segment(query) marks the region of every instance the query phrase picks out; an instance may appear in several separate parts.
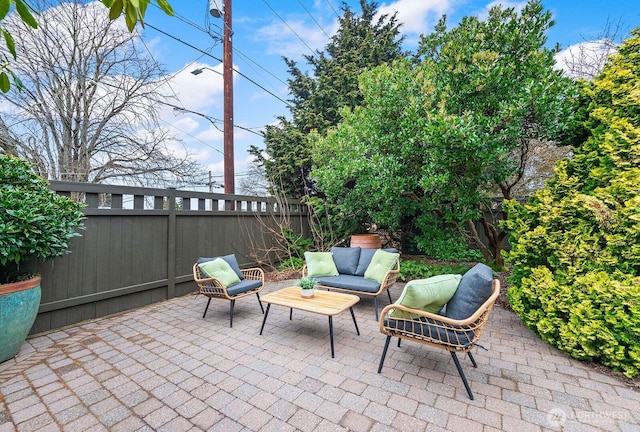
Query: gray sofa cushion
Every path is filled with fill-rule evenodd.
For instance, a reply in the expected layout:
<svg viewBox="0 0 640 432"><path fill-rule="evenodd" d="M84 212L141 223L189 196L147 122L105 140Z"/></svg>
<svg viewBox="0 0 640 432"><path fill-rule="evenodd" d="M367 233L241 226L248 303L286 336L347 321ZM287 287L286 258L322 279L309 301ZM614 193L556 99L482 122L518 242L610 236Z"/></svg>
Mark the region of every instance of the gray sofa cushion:
<svg viewBox="0 0 640 432"><path fill-rule="evenodd" d="M339 274L348 275L355 275L359 262L361 251L361 247L332 247L331 250L332 255Z"/></svg>
<svg viewBox="0 0 640 432"><path fill-rule="evenodd" d="M380 283L372 280L366 279L364 277L349 275L340 275L336 276L320 276L316 278L320 285L357 291L376 293L380 287Z"/></svg>
<svg viewBox="0 0 640 432"><path fill-rule="evenodd" d="M234 254L230 254L225 256L218 257L225 260L236 273L241 280L245 279L245 278L239 266ZM205 262L215 260L217 257L208 258L200 257L197 259L197 263L200 264Z"/></svg>
<svg viewBox="0 0 640 432"><path fill-rule="evenodd" d="M375 253L379 249L373 249L361 248L360 256L355 275L364 277L364 275ZM393 253L397 253L397 249L393 248L386 248L381 250Z"/></svg>
<svg viewBox="0 0 640 432"><path fill-rule="evenodd" d="M482 263L478 263L471 269L464 274L455 293L446 306L446 317L457 320L463 320L473 315L484 302L492 295L493 272L490 267Z"/></svg>

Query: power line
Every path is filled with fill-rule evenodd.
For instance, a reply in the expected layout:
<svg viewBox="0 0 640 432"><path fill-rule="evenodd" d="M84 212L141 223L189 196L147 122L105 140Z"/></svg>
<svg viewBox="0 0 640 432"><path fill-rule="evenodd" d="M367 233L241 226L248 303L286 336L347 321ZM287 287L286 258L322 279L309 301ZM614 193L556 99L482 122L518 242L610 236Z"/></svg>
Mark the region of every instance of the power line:
<svg viewBox="0 0 640 432"><path fill-rule="evenodd" d="M149 27L189 47L208 56L221 63L223 63L222 59L218 58L207 52L189 43L184 41L179 38L168 33L146 22L145 26ZM252 79L241 72L234 68L233 71L239 75L246 79L251 83L263 90L283 103L289 108L293 108L289 103L281 98ZM222 73L214 71L219 74L222 75Z"/></svg>
<svg viewBox="0 0 640 432"><path fill-rule="evenodd" d="M314 56L316 55L316 52L299 36L296 32L271 6L266 0L262 0L272 12L277 16L294 35L311 51Z"/></svg>
<svg viewBox="0 0 640 432"><path fill-rule="evenodd" d="M316 24L324 34L327 38L331 38L330 37L324 29L313 16L300 0L298 0L298 2L307 13L310 17Z"/></svg>

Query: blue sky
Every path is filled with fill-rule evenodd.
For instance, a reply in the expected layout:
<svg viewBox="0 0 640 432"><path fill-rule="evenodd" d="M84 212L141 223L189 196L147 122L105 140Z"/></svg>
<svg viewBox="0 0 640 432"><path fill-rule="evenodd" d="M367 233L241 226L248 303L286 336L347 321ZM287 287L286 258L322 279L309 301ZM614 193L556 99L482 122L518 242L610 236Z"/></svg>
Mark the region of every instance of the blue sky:
<svg viewBox="0 0 640 432"><path fill-rule="evenodd" d="M252 158L246 152L251 144L263 148L262 138L251 131L258 131L266 125L275 123L278 116L289 116L285 101L289 99L286 83L288 77L283 55L304 65L303 55L312 55L314 50L323 50L329 38L336 31L341 2L334 0L234 0L232 8L234 67L242 74L234 77L234 123L240 127L235 128L235 155L236 193L239 180L247 171ZM221 74L222 42L206 33L208 28L213 35L222 33L222 20L208 16L209 0L169 0L178 16L168 17L155 6L148 7L146 19L147 25L142 34L146 47L172 78L166 92L175 99L171 102L187 110L202 113L212 119L223 119L223 83ZM601 37L607 24L621 29L620 37L626 37L631 29L640 25L640 0L545 0L542 5L551 12L557 25L547 33L550 48L558 42L563 49ZM449 26L454 26L465 15L486 16L489 7L496 4L519 8L526 2L466 0L400 0L396 1L379 1L381 11L385 13L397 12L406 38L405 49L414 50L420 34L429 33L442 14L447 14ZM162 127L168 127L213 175L215 180L221 183L223 170L223 135L221 122L165 107L162 111ZM347 0L355 12L360 13L359 0ZM207 66L202 74L195 76L190 71Z"/></svg>

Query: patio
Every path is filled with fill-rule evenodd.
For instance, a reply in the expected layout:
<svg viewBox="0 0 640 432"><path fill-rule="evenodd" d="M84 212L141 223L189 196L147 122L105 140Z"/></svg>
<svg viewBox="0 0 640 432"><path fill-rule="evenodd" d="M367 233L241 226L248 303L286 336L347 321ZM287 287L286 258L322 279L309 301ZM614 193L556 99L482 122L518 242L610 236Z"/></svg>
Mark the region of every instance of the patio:
<svg viewBox="0 0 640 432"><path fill-rule="evenodd" d="M349 313L334 317L335 359L331 359L326 316L294 311L292 322L287 308L273 307L262 336L258 336L262 319L255 297L236 302L233 329L228 326L228 302L212 302L205 320L201 318L207 299L188 295L28 339L17 357L0 365L0 431L195 431L199 430L404 431L540 431L544 430L587 431L640 431L640 391L568 357L538 339L513 313L495 306L480 343L490 351L474 350L479 369L474 369L466 356L460 358L476 398L470 401L448 353L405 342L400 349L393 342L381 374L376 373L384 341L373 315L371 298L363 298L354 308L361 334L357 336ZM292 284L286 281L267 283L264 293ZM391 290L394 299L400 294L402 285L398 284Z"/></svg>

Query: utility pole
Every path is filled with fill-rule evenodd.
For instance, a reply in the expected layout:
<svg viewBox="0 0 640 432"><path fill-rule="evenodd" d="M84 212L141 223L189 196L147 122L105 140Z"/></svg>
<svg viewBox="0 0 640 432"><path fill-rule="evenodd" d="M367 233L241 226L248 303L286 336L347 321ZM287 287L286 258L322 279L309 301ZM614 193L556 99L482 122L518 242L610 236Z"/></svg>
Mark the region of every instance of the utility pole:
<svg viewBox="0 0 640 432"><path fill-rule="evenodd" d="M223 59L224 103L223 107L224 115L223 121L224 153L224 192L227 194L235 194L234 163L234 128L233 85L233 67L232 44L232 0L224 0L224 8L223 21L224 25L223 38Z"/></svg>

